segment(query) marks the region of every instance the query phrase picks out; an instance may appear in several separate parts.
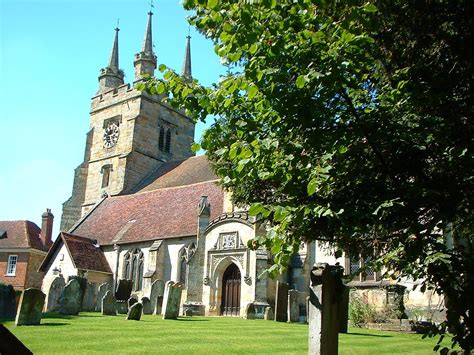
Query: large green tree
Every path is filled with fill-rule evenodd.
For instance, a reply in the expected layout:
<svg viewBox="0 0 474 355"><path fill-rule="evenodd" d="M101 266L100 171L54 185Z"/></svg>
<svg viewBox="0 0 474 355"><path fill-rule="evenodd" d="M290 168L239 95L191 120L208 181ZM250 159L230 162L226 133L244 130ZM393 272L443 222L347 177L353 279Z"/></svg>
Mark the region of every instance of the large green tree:
<svg viewBox="0 0 474 355"><path fill-rule="evenodd" d="M214 41L216 52L228 68L227 74L213 87L203 87L196 81L188 82L163 65L164 80L149 80L146 89L153 93L165 94L172 105L184 105L196 120L205 120L208 115L216 115L216 121L206 132L201 143L226 189L231 189L235 203L251 205L250 212L270 220L272 227L266 236L258 237L251 246L265 245L272 250L276 263L269 271L274 272L286 265L301 241L325 240L338 256L343 252L371 257L376 265L388 267L387 277L424 279L423 287L433 288L446 297L447 321L436 329L441 332L449 330L464 349L473 348L473 260L472 256L473 146L473 6L472 1L310 1L279 2L275 1L248 1L186 0L183 6L196 12L189 20L203 34Z"/></svg>

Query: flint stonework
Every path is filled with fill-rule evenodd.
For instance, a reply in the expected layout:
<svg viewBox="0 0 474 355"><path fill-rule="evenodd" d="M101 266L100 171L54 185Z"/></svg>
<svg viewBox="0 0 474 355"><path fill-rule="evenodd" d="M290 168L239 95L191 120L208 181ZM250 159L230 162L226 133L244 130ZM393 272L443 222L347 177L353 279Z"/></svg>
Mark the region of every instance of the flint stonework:
<svg viewBox="0 0 474 355"><path fill-rule="evenodd" d="M130 297L132 290L133 285L133 281L131 280L121 279L119 280L118 280L115 294L115 298L119 301L127 301Z"/></svg>
<svg viewBox="0 0 474 355"><path fill-rule="evenodd" d="M246 306L244 317L246 319L255 319L255 307L253 303L248 303Z"/></svg>
<svg viewBox="0 0 474 355"><path fill-rule="evenodd" d="M292 289L288 291L288 322L298 322L299 320L299 311L298 292L299 291Z"/></svg>
<svg viewBox="0 0 474 355"><path fill-rule="evenodd" d="M141 319L142 312L143 306L140 302L135 302L130 308L127 314L127 315L126 319L129 320L137 320L137 321Z"/></svg>
<svg viewBox="0 0 474 355"><path fill-rule="evenodd" d="M41 321L42 313L43 308L45 300L45 294L41 290L34 288L29 288L24 290L21 296L16 317L15 323L17 326L26 325L39 325Z"/></svg>
<svg viewBox="0 0 474 355"><path fill-rule="evenodd" d="M165 291L162 311L163 315L162 319L177 319L179 312L181 297L182 289L181 284L175 283L172 281L168 281L165 286Z"/></svg>
<svg viewBox="0 0 474 355"><path fill-rule="evenodd" d="M111 288L110 284L106 283L104 283L99 286L97 294L95 309L95 311L100 312L101 310L102 302L103 298L108 290L111 290Z"/></svg>
<svg viewBox="0 0 474 355"><path fill-rule="evenodd" d="M101 310L103 315L111 315L115 316L117 313L116 301L112 291L111 290L107 290L101 301Z"/></svg>
<svg viewBox="0 0 474 355"><path fill-rule="evenodd" d="M151 303L149 298L147 297L142 297L141 300L141 302L143 306L143 314L151 315L152 313Z"/></svg>
<svg viewBox="0 0 474 355"><path fill-rule="evenodd" d="M274 320L274 313L272 307L269 307L269 306L265 308L264 319L265 320Z"/></svg>
<svg viewBox="0 0 474 355"><path fill-rule="evenodd" d="M286 322L287 320L288 297L288 284L283 282L277 281L276 286L275 309L275 321Z"/></svg>
<svg viewBox="0 0 474 355"><path fill-rule="evenodd" d="M46 306L46 311L49 312L53 312L58 311L59 307L59 300L64 289L65 285L65 281L62 275L59 275L54 278L50 286L47 297Z"/></svg>
<svg viewBox="0 0 474 355"><path fill-rule="evenodd" d="M77 315L80 310L82 302L82 298L81 289L78 279L71 279L66 285L59 300L59 313L67 315Z"/></svg>
<svg viewBox="0 0 474 355"><path fill-rule="evenodd" d="M6 285L0 284L0 319L11 320L15 319L16 313L16 298L14 289L12 285Z"/></svg>

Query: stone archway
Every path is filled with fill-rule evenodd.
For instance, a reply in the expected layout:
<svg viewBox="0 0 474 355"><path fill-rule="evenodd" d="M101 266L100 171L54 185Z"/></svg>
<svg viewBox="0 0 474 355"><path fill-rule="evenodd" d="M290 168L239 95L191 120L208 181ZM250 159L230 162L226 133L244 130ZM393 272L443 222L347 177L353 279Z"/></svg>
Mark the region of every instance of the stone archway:
<svg viewBox="0 0 474 355"><path fill-rule="evenodd" d="M235 263L231 263L226 269L223 274L222 281L221 301L220 314L226 316L240 316L240 307L241 285L241 274L239 269Z"/></svg>

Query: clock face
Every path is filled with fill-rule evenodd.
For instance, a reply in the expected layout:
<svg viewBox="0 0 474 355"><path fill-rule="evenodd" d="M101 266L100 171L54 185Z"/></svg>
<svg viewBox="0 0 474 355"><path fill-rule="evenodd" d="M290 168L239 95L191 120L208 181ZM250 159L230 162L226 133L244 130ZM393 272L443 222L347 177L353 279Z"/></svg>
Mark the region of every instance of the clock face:
<svg viewBox="0 0 474 355"><path fill-rule="evenodd" d="M106 148L110 148L112 147L117 143L119 135L119 128L117 124L115 123L109 123L106 129L105 130L103 137L104 143L104 147Z"/></svg>

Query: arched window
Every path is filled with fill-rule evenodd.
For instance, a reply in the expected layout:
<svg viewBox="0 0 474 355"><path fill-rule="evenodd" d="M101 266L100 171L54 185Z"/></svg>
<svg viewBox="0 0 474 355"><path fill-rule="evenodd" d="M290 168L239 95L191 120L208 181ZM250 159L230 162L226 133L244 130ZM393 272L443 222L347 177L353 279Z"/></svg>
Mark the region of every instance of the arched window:
<svg viewBox="0 0 474 355"><path fill-rule="evenodd" d="M165 150L166 152L170 152L171 140L171 131L169 128L166 133Z"/></svg>
<svg viewBox="0 0 474 355"><path fill-rule="evenodd" d="M186 288L186 280L188 265L184 256L184 255L181 256L180 269L180 274L179 281L184 289Z"/></svg>
<svg viewBox="0 0 474 355"><path fill-rule="evenodd" d="M133 281L133 291L137 291L141 290L142 286L143 271L144 263L144 259L143 252L137 248L126 253L124 259L123 278Z"/></svg>
<svg viewBox="0 0 474 355"><path fill-rule="evenodd" d="M165 131L163 127L160 127L159 136L158 144L159 150L163 151L165 147Z"/></svg>

